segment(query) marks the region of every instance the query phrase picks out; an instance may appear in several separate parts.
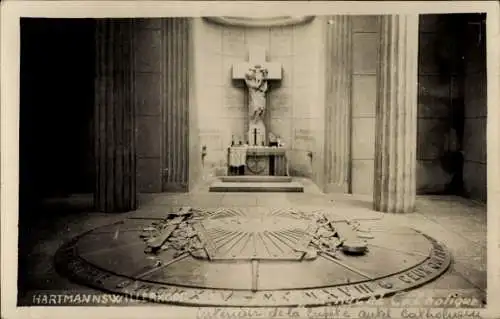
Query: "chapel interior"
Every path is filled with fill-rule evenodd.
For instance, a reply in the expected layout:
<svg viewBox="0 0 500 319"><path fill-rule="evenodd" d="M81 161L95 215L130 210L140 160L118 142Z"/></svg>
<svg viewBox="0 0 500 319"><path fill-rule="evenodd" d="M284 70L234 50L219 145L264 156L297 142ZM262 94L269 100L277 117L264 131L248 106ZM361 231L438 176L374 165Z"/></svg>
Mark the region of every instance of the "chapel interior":
<svg viewBox="0 0 500 319"><path fill-rule="evenodd" d="M149 198L163 198L163 203L185 200L187 205L204 206L203 197L210 205L236 202L240 205L252 205L265 198L264 206L273 204L273 198L288 195L288 204L316 199L323 204L339 199L347 205L360 205L371 210L374 191L378 76L381 29L378 16L353 16L347 30L327 31L341 17L318 16L311 20L293 26L259 27L224 26L202 18L136 19L116 36L134 51L127 57L117 58L120 47L99 39L98 33L104 29L96 19L61 19L21 18L19 238L19 294L31 289L56 286L60 280L49 264L52 252L68 234L74 235L101 218L119 218L120 210L107 212L107 195L100 199L95 193L103 184L101 172L120 157L107 153L96 159L101 139L110 139L119 144L133 141L130 163L136 167L136 176L124 175L137 199L129 210L142 210ZM459 256L452 278L469 288L484 292L486 288L486 203L487 199L486 162L486 14L430 14L418 16L418 83L417 88L415 173L416 211L401 216L416 222L420 218L439 225L454 235L446 239L460 237L462 241L457 250L470 250L474 255ZM280 63L283 73L279 80L271 83L267 98L266 123L268 131L278 136L286 147L287 175L305 186L303 194L210 193L210 183L229 174L228 147L248 139L248 97L244 83L231 77L231 65L247 61L250 48L257 45L263 47L269 63ZM108 63L122 76L116 84L123 87L110 103L115 106L96 116L96 102L108 96L100 90L107 77L96 78L96 72L107 73ZM349 40L348 48L334 53L347 59L343 65L328 61L328 49ZM127 112L134 115L129 135L110 136L114 131L106 125L128 125ZM335 101L329 100L328 88L344 92ZM345 115L329 111L337 102L345 106ZM332 173L338 169L343 170L340 183ZM341 149L329 146L330 141L342 144ZM121 112L115 112L126 98L126 105Z"/></svg>

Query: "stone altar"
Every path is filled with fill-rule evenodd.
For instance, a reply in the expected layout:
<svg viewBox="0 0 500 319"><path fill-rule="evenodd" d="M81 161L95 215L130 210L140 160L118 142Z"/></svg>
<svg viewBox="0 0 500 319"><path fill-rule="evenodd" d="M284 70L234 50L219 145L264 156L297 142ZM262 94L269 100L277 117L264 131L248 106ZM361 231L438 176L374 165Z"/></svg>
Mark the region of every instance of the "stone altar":
<svg viewBox="0 0 500 319"><path fill-rule="evenodd" d="M228 148L228 171L229 175L260 175L283 176L288 176L288 168L286 156L287 152L287 149L283 147L257 146L245 146L233 146Z"/></svg>

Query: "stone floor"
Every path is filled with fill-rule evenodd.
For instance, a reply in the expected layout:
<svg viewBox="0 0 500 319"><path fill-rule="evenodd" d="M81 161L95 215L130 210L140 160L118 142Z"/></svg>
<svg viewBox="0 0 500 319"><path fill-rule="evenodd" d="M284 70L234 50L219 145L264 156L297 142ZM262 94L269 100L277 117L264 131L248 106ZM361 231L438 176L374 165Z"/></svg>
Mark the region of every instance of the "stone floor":
<svg viewBox="0 0 500 319"><path fill-rule="evenodd" d="M189 193L144 194L140 196L140 205L137 211L124 214L106 214L87 211L91 199L87 196L76 196L66 200L66 203L59 201L57 207L39 214L40 218L31 220L30 225L24 225L21 262L26 266L21 273L24 290L89 290L70 282L56 273L53 266L53 256L58 247L74 236L91 229L131 216L158 216L168 210L183 206L210 208L217 207L311 207L345 210L354 215L380 214L371 210L371 197L321 193L313 183L304 178L305 193L209 193L207 185L203 185ZM383 214L383 219L396 225L410 225L444 243L452 251L453 260L451 268L440 278L418 289L418 291L446 296L451 293L472 296L485 302L486 278L486 206L459 197L447 196L418 196L416 213L402 215ZM20 290L19 305L29 302Z"/></svg>

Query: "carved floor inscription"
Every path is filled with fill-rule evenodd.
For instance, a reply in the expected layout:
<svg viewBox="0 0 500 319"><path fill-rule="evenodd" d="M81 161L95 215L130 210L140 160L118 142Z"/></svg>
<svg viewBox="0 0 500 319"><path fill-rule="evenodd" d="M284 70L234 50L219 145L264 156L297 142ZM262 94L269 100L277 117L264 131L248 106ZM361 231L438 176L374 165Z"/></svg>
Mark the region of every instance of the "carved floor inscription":
<svg viewBox="0 0 500 319"><path fill-rule="evenodd" d="M259 209L253 208L204 210L187 207L154 219L135 217L90 231L65 244L57 253L55 260L58 271L79 283L105 291L161 303L170 303L197 306L282 306L344 304L372 297L379 297L420 286L440 276L449 266L451 257L446 248L427 235L406 227L394 228L372 220L351 220L334 212L318 211L301 211L293 209Z"/></svg>

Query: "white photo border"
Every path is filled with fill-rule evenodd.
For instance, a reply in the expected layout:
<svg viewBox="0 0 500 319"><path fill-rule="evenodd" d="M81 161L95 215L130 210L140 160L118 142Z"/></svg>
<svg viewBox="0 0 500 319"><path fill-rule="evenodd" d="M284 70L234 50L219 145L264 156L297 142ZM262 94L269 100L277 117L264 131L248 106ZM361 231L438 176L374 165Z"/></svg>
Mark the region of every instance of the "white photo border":
<svg viewBox="0 0 500 319"><path fill-rule="evenodd" d="M0 2L1 10L0 46L1 76L1 132L1 198L1 303L2 317L9 318L27 317L32 318L75 318L97 316L108 318L161 318L170 317L175 318L196 317L198 308L167 307L79 307L77 312L74 307L16 307L17 290L18 184L19 125L20 17L80 18L129 17L152 17L249 16L259 17L340 14L372 15L391 14L460 13L487 13L487 150L487 208L488 212L487 239L487 286L488 308L481 314L487 317L499 317L500 283L499 249L500 245L500 151L500 119L499 94L500 90L499 9L498 1L328 1L132 1L7 1Z"/></svg>

